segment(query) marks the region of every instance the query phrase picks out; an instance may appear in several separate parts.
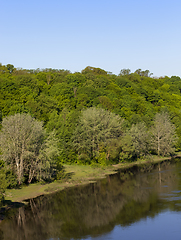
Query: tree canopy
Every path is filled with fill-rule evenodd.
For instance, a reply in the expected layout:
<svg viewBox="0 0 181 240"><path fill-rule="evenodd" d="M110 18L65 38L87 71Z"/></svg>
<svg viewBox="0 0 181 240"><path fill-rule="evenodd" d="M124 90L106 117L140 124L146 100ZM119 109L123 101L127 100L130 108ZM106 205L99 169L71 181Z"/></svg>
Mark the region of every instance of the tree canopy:
<svg viewBox="0 0 181 240"><path fill-rule="evenodd" d="M118 76L103 69L89 66L84 69L80 72L72 73L69 70L48 68L44 69L17 69L11 64L4 65L0 64L0 119L2 120L8 116L20 113L28 113L35 119L43 122L44 129L50 132L54 130L54 134L57 140L57 144L60 150L59 155L59 161L69 163L76 162L80 156L74 146L75 142L75 134L77 134L79 121L79 127L83 117L83 113L88 114L89 109L102 109L123 119L124 133L122 137L126 142L130 144L129 139L136 139L135 134L140 132L139 123L144 124L147 137L150 129L154 129L155 117L157 113L167 112L170 117L170 123L175 126L175 131L178 136L177 146L177 150L181 150L181 80L179 76L165 77L153 77L149 70L143 70L140 68L133 72L129 69L121 69ZM132 160L145 154L135 146L122 145L122 151L118 140L116 144L113 139L106 147L100 144L99 154L108 156L108 152L113 156L108 159L118 159L108 148L110 146L117 151L121 151L125 158L128 153ZM151 154L158 154L158 152L152 147ZM130 152L133 147L135 152ZM169 155L170 151L164 154ZM77 135L77 139L82 138ZM136 145L135 141L131 140Z"/></svg>

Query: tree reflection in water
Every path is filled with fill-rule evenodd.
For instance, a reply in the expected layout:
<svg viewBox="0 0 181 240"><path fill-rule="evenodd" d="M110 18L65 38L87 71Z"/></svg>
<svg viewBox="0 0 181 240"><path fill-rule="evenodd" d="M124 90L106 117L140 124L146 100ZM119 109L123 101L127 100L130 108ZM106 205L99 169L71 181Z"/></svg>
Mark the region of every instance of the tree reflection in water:
<svg viewBox="0 0 181 240"><path fill-rule="evenodd" d="M31 199L28 206L19 208L16 213L10 211L8 214L9 217L0 224L0 239L9 240L29 240L62 239L77 239L88 236L95 236L107 233L113 230L116 225L127 226L142 219L149 217L153 218L166 209L170 209L173 211L181 211L181 175L180 171L181 167L181 163L178 162L174 163L166 162L161 165L157 165L153 171L150 171L150 166L145 169L140 168L135 170L131 170L121 171L114 175L108 176L106 179L98 180L97 183L92 183L84 186L71 188L49 195L42 196L35 199ZM172 193L172 200L171 202L168 193ZM131 174L136 170L137 174ZM174 192L175 188L178 190Z"/></svg>

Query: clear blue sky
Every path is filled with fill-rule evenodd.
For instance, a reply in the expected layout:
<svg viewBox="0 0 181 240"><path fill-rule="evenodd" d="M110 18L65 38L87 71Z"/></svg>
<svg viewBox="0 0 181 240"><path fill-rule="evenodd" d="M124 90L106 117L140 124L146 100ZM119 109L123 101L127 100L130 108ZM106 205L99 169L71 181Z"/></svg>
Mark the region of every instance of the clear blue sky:
<svg viewBox="0 0 181 240"><path fill-rule="evenodd" d="M0 62L4 65L9 63L17 67L30 69L43 68L48 68L67 69L73 72L82 70L87 66L99 67L107 71L119 74L120 70L124 68L130 68L132 72L139 68L153 72L154 76L169 76L176 75L181 77L181 0L50 0L5 0L7 1L0 0Z"/></svg>

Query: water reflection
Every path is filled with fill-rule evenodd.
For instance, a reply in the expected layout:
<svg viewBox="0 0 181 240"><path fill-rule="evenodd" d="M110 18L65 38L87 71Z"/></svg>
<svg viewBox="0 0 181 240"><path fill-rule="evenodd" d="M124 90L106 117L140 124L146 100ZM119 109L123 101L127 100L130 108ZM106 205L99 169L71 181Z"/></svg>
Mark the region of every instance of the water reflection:
<svg viewBox="0 0 181 240"><path fill-rule="evenodd" d="M154 219L166 214L168 210L175 213L181 211L181 163L170 163L168 162L161 165L156 166L154 170L150 172L149 166L145 169L140 168L138 174L130 174L130 170L122 171L115 175L109 176L105 179L99 181L82 187L71 188L51 195L42 196L38 198L30 200L28 207L19 208L16 213L9 212L9 217L0 224L0 239L9 240L22 240L69 239L79 239L83 238L90 239L119 239L115 236L120 235L120 225L122 237L128 230L131 225L139 228L138 225L148 223Z"/></svg>

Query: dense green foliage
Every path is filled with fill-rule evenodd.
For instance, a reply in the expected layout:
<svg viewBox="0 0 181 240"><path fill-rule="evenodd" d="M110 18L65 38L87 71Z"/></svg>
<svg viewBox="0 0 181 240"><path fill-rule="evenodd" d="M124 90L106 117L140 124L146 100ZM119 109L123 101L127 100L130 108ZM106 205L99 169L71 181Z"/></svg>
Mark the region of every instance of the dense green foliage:
<svg viewBox="0 0 181 240"><path fill-rule="evenodd" d="M0 163L1 164L0 167L0 206L1 208L1 203L4 198L4 193L7 186L6 176L4 166L3 168L2 163Z"/></svg>
<svg viewBox="0 0 181 240"><path fill-rule="evenodd" d="M17 182L16 177L11 170L6 167L4 161L0 160L0 207L1 207L2 202L4 199L4 194L7 187L10 187L11 188L16 186Z"/></svg>
<svg viewBox="0 0 181 240"><path fill-rule="evenodd" d="M16 69L13 65L9 64L5 66L0 64L0 113L1 121L4 117L18 113L28 113L37 120L43 121L44 125L48 132L54 130L58 143L59 151L59 161L69 163L78 162L86 152L80 152L75 143L81 136L77 135L82 121L82 113L89 108L100 108L108 111L124 120L122 128L123 134L120 142L113 139L106 145L104 140L97 145L96 154L89 154L87 161L87 153L83 162L87 162L95 161L99 162L97 158L106 159L110 151L109 160L116 162L123 160L132 160L146 155L150 153L162 155L169 155L173 150L173 145L168 152L162 151L158 152L153 143L155 132L150 133L150 129L154 130L155 113L167 113L170 117L168 120L169 124L174 124L178 136L177 147L179 151L181 147L181 79L175 76L169 77L152 78L149 70L142 71L140 68L133 73L128 69L122 69L118 76L99 68L87 67L81 72L71 73L67 70L49 69L36 70ZM152 143L152 148L148 150L149 143ZM170 126L174 135L174 127ZM138 134L140 139L135 141Z"/></svg>

